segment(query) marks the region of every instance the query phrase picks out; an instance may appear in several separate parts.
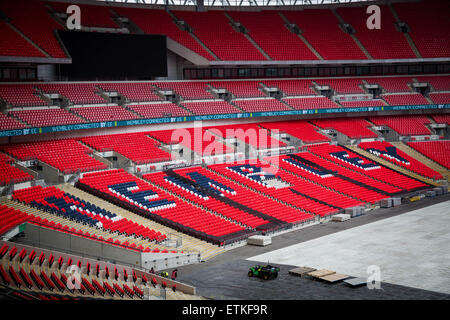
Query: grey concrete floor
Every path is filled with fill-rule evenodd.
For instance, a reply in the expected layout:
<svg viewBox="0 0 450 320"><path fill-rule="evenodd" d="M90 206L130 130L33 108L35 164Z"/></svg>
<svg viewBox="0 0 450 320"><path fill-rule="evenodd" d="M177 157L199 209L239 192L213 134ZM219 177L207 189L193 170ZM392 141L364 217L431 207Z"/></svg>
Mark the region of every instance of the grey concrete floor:
<svg viewBox="0 0 450 320"><path fill-rule="evenodd" d="M450 294L450 200L441 203L390 218L352 228L249 258L249 260L264 262L269 260L274 263L301 266L307 266L319 269L326 269L357 277L368 277L371 273L368 267L375 266L372 270L379 269L380 281Z"/></svg>
<svg viewBox="0 0 450 320"><path fill-rule="evenodd" d="M303 261L297 264L287 261L283 261L279 279L260 283L258 279L247 278L247 271L249 266L256 263L247 259L291 246L326 237L340 232L344 230L350 231L359 227L401 216L415 210L432 206L436 204L447 202L444 207L449 207L450 194L432 198L428 198L412 203L408 203L395 208L373 210L366 214L341 223L331 222L312 226L299 230L272 237L272 245L265 247L246 246L237 248L222 254L204 263L179 267L178 278L197 287L198 294L215 299L225 299L229 298L240 299L443 299L450 300L448 294L385 282L380 283L383 290L369 290L365 287L353 289L342 283L330 285L322 282L294 277L287 274L288 270L298 265L306 265ZM445 236L446 229L450 233L450 224L444 222L439 215L430 220L430 230L433 230L432 225L436 225L436 230L441 228L440 238ZM450 250L445 249L445 254L441 251L433 253L433 249L429 248L432 257L447 261ZM429 278L427 287L446 292L446 284L442 290ZM388 279L390 275L390 269L383 270L385 265L381 265L381 278ZM435 266L431 263L423 262L419 263L421 269L431 269ZM433 235L424 236L419 223L414 226L415 233L423 234L424 239ZM328 264L322 268L331 269L341 273L345 272ZM412 226L404 225L401 229L409 236L408 229ZM268 255L270 262L275 264L274 256ZM445 274L446 270L436 270L437 274ZM263 262L267 262L265 257L259 257ZM415 262L406 262L411 266Z"/></svg>

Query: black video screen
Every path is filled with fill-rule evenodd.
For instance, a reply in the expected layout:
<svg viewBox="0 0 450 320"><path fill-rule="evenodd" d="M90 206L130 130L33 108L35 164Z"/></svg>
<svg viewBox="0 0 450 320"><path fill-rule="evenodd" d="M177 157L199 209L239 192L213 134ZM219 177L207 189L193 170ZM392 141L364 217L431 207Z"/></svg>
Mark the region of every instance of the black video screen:
<svg viewBox="0 0 450 320"><path fill-rule="evenodd" d="M111 33L86 32L72 31L62 31L58 31L60 37L72 59L72 64L61 64L61 75L71 80L150 80L156 77L167 77L167 66L166 37L159 35L125 34Z"/></svg>

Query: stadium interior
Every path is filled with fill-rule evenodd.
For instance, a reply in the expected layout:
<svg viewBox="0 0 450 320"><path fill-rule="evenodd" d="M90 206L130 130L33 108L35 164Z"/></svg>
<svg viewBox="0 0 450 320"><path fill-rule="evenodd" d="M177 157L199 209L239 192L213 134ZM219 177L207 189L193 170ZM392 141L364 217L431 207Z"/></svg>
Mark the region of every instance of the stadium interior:
<svg viewBox="0 0 450 320"><path fill-rule="evenodd" d="M448 236L450 147L450 0L343 1L294 5L293 1L235 6L226 1L160 2L143 3L82 0L0 0L0 298L12 300L153 300L270 299L276 291L278 299L369 299L414 298L450 299L448 241L425 242L437 237L436 227ZM445 201L447 205L440 214L424 213L428 222L391 222L402 236L424 234L410 245L422 242L434 254L421 276L427 278L423 286L408 282L393 272L388 260L398 254L387 244L379 262L387 271L385 291L378 296L366 288L342 282L346 279L360 280L366 274L342 267L325 244L341 243L345 251L346 238L328 238L370 228L353 236L364 242L364 235L390 230L387 226L370 229L371 225L398 218ZM281 266L279 279L267 281L247 277L248 267L269 262ZM381 28L369 28L367 6L379 7ZM270 256L271 249L288 250L291 245L297 248ZM402 256L405 265L420 257ZM293 276L291 270L302 268L301 278ZM256 296L246 290L253 287L259 290Z"/></svg>

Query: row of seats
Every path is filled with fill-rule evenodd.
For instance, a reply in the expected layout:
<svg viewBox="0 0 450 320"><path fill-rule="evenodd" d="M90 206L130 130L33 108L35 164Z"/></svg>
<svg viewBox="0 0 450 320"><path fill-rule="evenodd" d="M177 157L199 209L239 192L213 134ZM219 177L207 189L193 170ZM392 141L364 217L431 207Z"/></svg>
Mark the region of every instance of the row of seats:
<svg viewBox="0 0 450 320"><path fill-rule="evenodd" d="M210 197L207 201L197 200L197 202L218 211L223 214L228 215L232 214L234 218L242 221L244 217L248 219L248 215L243 214L244 210L252 209L261 214L260 219L254 219L262 224L274 218L287 223L297 223L306 222L315 218L309 213L295 209L279 202L274 199L266 197L236 183L205 168L195 167L197 168L183 169L174 171L180 175L213 192L215 190L218 195L225 197L223 201L219 203ZM230 205L227 199L244 206L241 210L237 210L235 205ZM146 179L153 179L153 175L149 175ZM255 212L247 211L247 212L255 216ZM186 193L176 192L182 196Z"/></svg>
<svg viewBox="0 0 450 320"><path fill-rule="evenodd" d="M11 111L9 114L20 119L24 122L28 124L33 127L41 127L62 125L73 124L78 124L86 122L79 117L73 114L66 110L62 109L54 108L49 109L29 109L25 110Z"/></svg>
<svg viewBox="0 0 450 320"><path fill-rule="evenodd" d="M339 146L324 144L316 145L308 146L308 150L312 153L339 164L340 165L351 169L356 172L359 172L365 175L389 184L409 191L426 186L424 183L418 181L396 172L395 171L377 164L365 158Z"/></svg>
<svg viewBox="0 0 450 320"><path fill-rule="evenodd" d="M372 180L340 167L315 156L308 152L302 152L295 155L302 157L302 160L294 159L287 156L283 156L277 159L276 157L268 157L264 159L271 163L277 163L281 169L303 178L323 187L337 192L348 197L369 203L376 203L387 196L366 187L366 183L372 186ZM386 188L380 190L401 191L397 188L393 189L388 186L381 186ZM323 172L318 167L324 167L327 171ZM352 178L351 182L344 178ZM373 184L377 186L376 181ZM343 177L337 175L342 175Z"/></svg>
<svg viewBox="0 0 450 320"><path fill-rule="evenodd" d="M265 129L261 127L256 124L241 124L239 125L229 125L213 127L206 127L206 129L223 138L228 140L232 139L236 139L247 144L256 149L272 149L277 148L286 147L286 143L275 138L271 136L269 132Z"/></svg>
<svg viewBox="0 0 450 320"><path fill-rule="evenodd" d="M38 160L47 164L57 169L66 174L77 172L83 172L104 169L108 167L103 163L95 159L89 155L93 151L73 139L64 139L60 140L54 140L24 143L20 144L12 144L1 146L2 151L22 161L31 160Z"/></svg>
<svg viewBox="0 0 450 320"><path fill-rule="evenodd" d="M138 224L99 207L81 199L64 192L54 187L43 188L39 186L19 190L14 192L13 197L15 199L35 206L41 209L50 211L61 217L94 227L102 229L112 233L117 232L130 237L139 238L150 241L160 242L166 239L166 235Z"/></svg>
<svg viewBox="0 0 450 320"><path fill-rule="evenodd" d="M154 92L159 89L164 90L173 90L185 100L197 100L214 99L213 95L208 91L208 85L217 89L225 89L232 93L236 98L244 98L267 97L262 90L263 86L278 88L283 92L285 97L292 97L308 95L318 96L313 89L314 82L320 85L328 85L339 94L364 93L362 87L365 81L369 84L379 84L386 94L407 92L412 93L412 88L407 85L415 82L411 76L404 77L377 77L296 79L260 80L203 81L151 82L94 82L52 83L6 84L0 85L0 98L13 106L40 106L47 105L47 102L38 96L36 89L41 90L45 93L58 93L69 99L74 104L99 104L107 102L97 93L100 89L107 92L116 92L126 97L129 102L153 102L164 100ZM419 82L428 82L432 87L432 92L449 91L449 76L419 76L414 78ZM408 99L408 95L400 95L403 99ZM410 96L421 96L418 94Z"/></svg>
<svg viewBox="0 0 450 320"><path fill-rule="evenodd" d="M31 44L27 41L4 21L0 21L0 54L4 56L39 57L45 57L45 55Z"/></svg>
<svg viewBox="0 0 450 320"><path fill-rule="evenodd" d="M155 173L144 175L143 178L157 184L186 199L191 202L218 213L224 216L251 228L255 228L269 222L246 212L245 211L238 209L197 190L191 185L185 183L181 180L177 178L169 176L162 172L158 173ZM187 179L189 179L189 173L195 172L201 174L198 169L194 171L191 169L189 170L177 170L176 173L183 176ZM209 187L209 191L217 190ZM201 186L205 188L205 183Z"/></svg>
<svg viewBox="0 0 450 320"><path fill-rule="evenodd" d="M323 202L316 201L317 192L314 189L315 185L310 185L309 197L293 192L291 189L306 191L300 186L305 182L288 176L288 174L280 171L275 174L270 174L277 169L266 165L263 166L260 162L251 163L247 161L243 164L236 165L222 164L208 166L213 170L218 172L244 185L257 190L257 191L286 203L304 211L323 216L335 213L339 210ZM335 195L337 199L339 195ZM339 202L339 199L335 201Z"/></svg>
<svg viewBox="0 0 450 320"><path fill-rule="evenodd" d="M323 129L334 129L344 134L350 138L374 138L379 136L369 129L370 123L363 119L359 118L347 119L349 118L334 118L332 119L321 119L311 120L312 123L319 127Z"/></svg>
<svg viewBox="0 0 450 320"><path fill-rule="evenodd" d="M7 130L22 129L27 127L26 125L22 123L11 117L9 117L3 113L0 112L0 131Z"/></svg>
<svg viewBox="0 0 450 320"><path fill-rule="evenodd" d="M428 167L392 145L388 142L384 141L375 141L371 142L363 142L358 145L361 148L373 154L404 168L419 174L426 177L436 179L442 179L442 175L438 172Z"/></svg>
<svg viewBox="0 0 450 320"><path fill-rule="evenodd" d="M83 107L71 108L70 110L89 121L95 122L110 121L115 121L128 120L139 119L140 117L125 109L120 106L108 106L106 107Z"/></svg>
<svg viewBox="0 0 450 320"><path fill-rule="evenodd" d="M425 126L431 122L426 116L414 115L416 116L395 115L397 116L385 116L371 117L367 119L378 126L387 126L402 136L413 135L429 135L431 134L430 130Z"/></svg>
<svg viewBox="0 0 450 320"><path fill-rule="evenodd" d="M10 22L42 49L51 57L56 58L68 58L55 35L55 30L61 30L62 28L57 22L50 17L44 1L38 1L18 0L13 2L7 1L2 1L0 4L0 9L7 17L11 19Z"/></svg>
<svg viewBox="0 0 450 320"><path fill-rule="evenodd" d="M317 128L316 128L310 123L305 120L296 120L294 121L270 122L266 122L260 123L260 126L267 129L271 131L273 130L281 134L288 134L296 138L301 140L305 143L316 143L330 141L328 137L319 133Z"/></svg>
<svg viewBox="0 0 450 320"><path fill-rule="evenodd" d="M266 99L252 100L235 100L234 102L238 107L246 112L263 112L276 111L291 110L288 106L280 102L279 100L271 98Z"/></svg>
<svg viewBox="0 0 450 320"><path fill-rule="evenodd" d="M0 222L1 220L0 229L0 235L2 235L16 226L28 221L29 220L29 216L27 214L1 204L0 205ZM2 254L0 251L0 255Z"/></svg>
<svg viewBox="0 0 450 320"><path fill-rule="evenodd" d="M140 115L144 118L154 118L175 117L179 117L192 115L188 111L184 109L173 103L157 103L155 104L151 104L127 105L127 107Z"/></svg>
<svg viewBox="0 0 450 320"><path fill-rule="evenodd" d="M4 154L0 153L0 186L6 185L8 184L19 183L35 179L30 174L12 165L13 159Z"/></svg>
<svg viewBox="0 0 450 320"><path fill-rule="evenodd" d="M408 145L417 151L423 154L434 161L450 170L450 160L448 155L450 154L450 141L446 140L441 141L437 141L415 142L408 142Z"/></svg>
<svg viewBox="0 0 450 320"><path fill-rule="evenodd" d="M316 109L334 109L340 107L336 103L329 99L321 96L321 97L294 98L283 98L283 101L293 108L297 110Z"/></svg>
<svg viewBox="0 0 450 320"><path fill-rule="evenodd" d="M79 181L78 185L86 190L124 207L139 214L172 228L209 242L220 245L228 241L234 241L236 235L244 236L247 232L245 228L188 203L179 200L165 191L157 189L149 184L124 171L123 169L92 173L85 174ZM123 189L124 184L130 186ZM129 191L132 187L134 192Z"/></svg>
<svg viewBox="0 0 450 320"><path fill-rule="evenodd" d="M137 272L130 268L123 268L117 265L101 261L95 262L71 255L45 252L37 248L18 248L12 243L5 242L0 250L0 281L10 289L16 290L20 293L17 297L28 300L35 298L42 300L62 300L92 298L144 299L144 288L150 288L153 292L153 288L169 287L164 280L149 273ZM71 267L79 268L80 272L80 277L69 278ZM176 284L172 284L172 289L176 291Z"/></svg>
<svg viewBox="0 0 450 320"><path fill-rule="evenodd" d="M96 136L85 137L80 139L82 142L101 152L110 151L114 151L131 160L136 164L140 164L156 162L171 161L171 155L167 152L159 148L159 143L158 143L143 133L125 133L123 134Z"/></svg>
<svg viewBox="0 0 450 320"><path fill-rule="evenodd" d="M227 16L240 23L247 29L248 34L265 53L273 60L315 60L319 59L300 37L294 34L285 27L286 20L298 26L302 35L320 56L326 60L364 60L368 58L349 34L345 33L339 25L341 19L350 24L355 30L355 36L374 59L405 59L417 58L405 36L395 28L396 19L388 6L382 5L381 22L384 28L368 30L366 20L356 18L366 15L366 7L337 8L334 14L330 9L315 9L292 11L231 12L217 11L199 12L175 10L170 14L163 10L141 8L117 7L111 8L121 17L128 18L147 34L163 34L208 60L216 60L211 51L221 60L244 61L266 61L267 59L244 34L233 29ZM448 43L446 10L448 6L445 0L441 0L432 6L426 3L398 4L392 7L397 13L400 20L407 23L410 29L409 35L423 58L449 57L450 48L444 44ZM34 1L30 6L22 0L14 6L3 4L0 8L10 19L12 23L52 57L65 58L65 54L53 31L63 29L50 15L44 1ZM88 26L114 28L118 27L106 6L81 5L84 16L83 23ZM178 21L184 21L190 26L195 37L188 32L177 26L171 14L177 17ZM52 3L50 6L57 11L62 12L66 6L62 4ZM30 56L37 53L30 48L26 48ZM11 54L8 50L4 54Z"/></svg>

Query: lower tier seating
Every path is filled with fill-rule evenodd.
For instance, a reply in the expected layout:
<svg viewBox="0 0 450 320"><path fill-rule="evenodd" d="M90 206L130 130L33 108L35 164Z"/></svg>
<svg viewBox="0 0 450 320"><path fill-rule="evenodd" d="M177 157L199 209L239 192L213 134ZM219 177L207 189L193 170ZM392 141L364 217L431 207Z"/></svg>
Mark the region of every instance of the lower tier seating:
<svg viewBox="0 0 450 320"><path fill-rule="evenodd" d="M13 198L17 200L33 206L38 209L53 213L55 215L60 217L64 220L69 220L89 226L95 231L95 229L103 230L112 235L116 232L121 235L133 240L138 239L146 240L150 242L160 242L167 238L164 234L148 228L99 207L81 199L64 192L54 187L50 187L44 188L39 186L19 190L14 192ZM130 248L138 249L137 244L131 245L130 243ZM91 232L92 237L96 234ZM139 249L143 249L142 244ZM86 236L90 233L84 233Z"/></svg>
<svg viewBox="0 0 450 320"><path fill-rule="evenodd" d="M78 181L76 186L136 213L177 230L193 236L219 245L224 244L248 237L252 232L237 224L220 217L186 202L179 200L168 193L152 186L148 183L135 177L121 169L86 174Z"/></svg>
<svg viewBox="0 0 450 320"><path fill-rule="evenodd" d="M377 164L340 146L322 144L320 145L316 145L308 146L308 151L323 158L350 169L353 171L361 173L367 176L405 190L411 191L420 188L426 187L428 185L385 167Z"/></svg>
<svg viewBox="0 0 450 320"><path fill-rule="evenodd" d="M248 187L284 203L295 206L295 208L318 215L323 216L333 214L338 212L338 208L356 206L363 203L352 199L341 197L337 194L333 194L336 199L332 199L324 197L327 191L316 185L311 184L306 181L301 181L285 172L278 171L277 168L257 161L249 160L242 164L221 164L208 166L211 170L216 171L245 186ZM340 206L329 203L332 201Z"/></svg>
<svg viewBox="0 0 450 320"><path fill-rule="evenodd" d="M443 140L441 141L435 141L413 142L409 142L408 145L424 155L429 158L450 170L450 160L449 156L450 152L450 140Z"/></svg>
<svg viewBox="0 0 450 320"><path fill-rule="evenodd" d="M442 175L438 172L428 167L392 145L388 142L384 141L374 141L372 142L363 142L358 145L361 148L373 154L391 162L396 165L397 165L426 177L436 179L443 179Z"/></svg>

